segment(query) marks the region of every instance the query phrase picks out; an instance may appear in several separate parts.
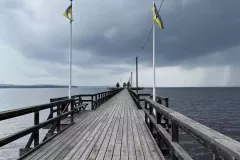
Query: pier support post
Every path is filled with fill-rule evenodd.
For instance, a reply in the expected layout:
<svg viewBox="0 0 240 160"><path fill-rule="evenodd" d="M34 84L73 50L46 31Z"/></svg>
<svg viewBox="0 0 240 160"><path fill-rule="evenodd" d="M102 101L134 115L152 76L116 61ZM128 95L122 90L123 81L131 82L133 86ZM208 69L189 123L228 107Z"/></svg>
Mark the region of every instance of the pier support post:
<svg viewBox="0 0 240 160"><path fill-rule="evenodd" d="M39 146L39 129L36 129L33 134L34 134L34 146L35 148L38 144ZM39 123L39 111L35 111L37 112L34 112L34 125L38 125Z"/></svg>
<svg viewBox="0 0 240 160"><path fill-rule="evenodd" d="M57 132L61 131L60 130L60 118L57 123ZM60 116L60 106L58 104L57 109L57 116Z"/></svg>
<svg viewBox="0 0 240 160"><path fill-rule="evenodd" d="M74 104L72 100L70 103L71 107L70 105L71 109L72 112L74 110ZM71 123L75 122L74 121L74 112L71 113Z"/></svg>
<svg viewBox="0 0 240 160"><path fill-rule="evenodd" d="M172 141L175 142L179 143L179 132L178 128L179 128L177 124L174 122L172 122ZM172 150L172 160L178 160L178 159L173 152Z"/></svg>
<svg viewBox="0 0 240 160"><path fill-rule="evenodd" d="M91 110L94 110L93 101L93 95L91 95Z"/></svg>

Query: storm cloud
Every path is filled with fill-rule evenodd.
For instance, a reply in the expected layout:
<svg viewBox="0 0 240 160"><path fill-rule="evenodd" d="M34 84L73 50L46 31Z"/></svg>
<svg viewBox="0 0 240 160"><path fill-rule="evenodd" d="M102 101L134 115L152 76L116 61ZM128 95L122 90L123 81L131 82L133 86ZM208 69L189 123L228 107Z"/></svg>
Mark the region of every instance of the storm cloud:
<svg viewBox="0 0 240 160"><path fill-rule="evenodd" d="M160 13L164 23L165 29L161 31L156 25L156 63L158 67L180 67L189 70L200 67L205 68L218 66L222 67L226 66L230 67L229 76L236 72L239 65L240 37L238 33L240 26L239 12L240 1L210 0L165 0ZM152 41L151 37L143 52L142 47L146 40L152 25L152 12L151 10L152 2L147 0L138 1L134 0L129 1L125 0L115 1L108 0L104 1L93 0L89 1L85 1L73 0L73 17L75 21L73 23L73 61L74 65L84 70L98 68L106 69L106 72L111 75L124 74L132 70L135 61L134 57L139 56L142 67L151 67L152 61ZM0 42L5 45L9 46L20 53L24 57L30 59L53 64L68 65L69 39L69 21L62 16L63 11L69 5L69 1L60 2L56 0L49 1L45 0L38 1L38 0L29 1L25 0L2 0L0 3L0 16L1 20L0 35ZM54 69L46 69L50 71L46 75L54 75ZM158 7L161 1L156 1ZM235 85L238 80L232 80Z"/></svg>

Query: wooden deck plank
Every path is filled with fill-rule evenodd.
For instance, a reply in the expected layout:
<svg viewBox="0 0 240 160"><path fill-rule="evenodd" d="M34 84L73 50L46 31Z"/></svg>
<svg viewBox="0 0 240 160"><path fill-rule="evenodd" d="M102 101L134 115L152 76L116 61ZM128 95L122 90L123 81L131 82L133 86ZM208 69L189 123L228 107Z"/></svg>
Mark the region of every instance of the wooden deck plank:
<svg viewBox="0 0 240 160"><path fill-rule="evenodd" d="M66 138L65 138L62 143L61 141L61 146L57 146L53 149L42 156L42 158L46 159L50 157L53 159L57 157L65 157L63 156L67 154L67 153L71 151L74 146L73 146L79 138L80 137L84 136L84 134L88 134L86 127L87 128L95 127L95 121L88 123L85 125L80 129L77 131L75 136L70 136L66 134Z"/></svg>
<svg viewBox="0 0 240 160"><path fill-rule="evenodd" d="M158 160L159 159L159 155L163 160L164 158L164 157L159 148L155 146L157 146L157 144L154 139L151 135L151 133L148 128L145 122L145 118L144 120L143 117L141 115L142 110L138 110L136 113L139 119L140 124L142 129L145 134L146 142L147 140L147 145L148 145L152 156L154 160Z"/></svg>
<svg viewBox="0 0 240 160"><path fill-rule="evenodd" d="M145 136L146 133L143 131L140 125L138 118L136 114L137 109L134 108L132 114L132 115L134 118L134 123L136 124L137 130L140 140L140 144L141 144L144 156L144 159L152 160L153 159L152 157L146 141ZM129 103L134 107L134 106L133 102L134 103L132 99L129 99Z"/></svg>
<svg viewBox="0 0 240 160"><path fill-rule="evenodd" d="M148 128L146 124L145 125L145 121L144 112L142 110L136 109L134 113L135 114L137 118L136 121L138 121L143 133L144 133L145 139L146 140L145 145L146 143L148 147L151 155L154 160L158 160L160 155L161 159L164 159L164 157L161 152L159 148L155 146L157 146L157 145Z"/></svg>
<svg viewBox="0 0 240 160"><path fill-rule="evenodd" d="M144 155L145 159L150 159L152 160L153 158L148 145L146 140L145 135L148 134L145 130L142 130L142 128L138 118L139 118L136 113L137 111L138 110L133 110L133 114L135 119L135 121L137 125L138 132L140 136L140 141L143 148Z"/></svg>
<svg viewBox="0 0 240 160"><path fill-rule="evenodd" d="M65 156L65 159L71 159L72 156L74 156L76 150L80 149L83 142L84 143L85 141L89 142L89 140L93 137L96 132L95 130L103 124L103 121L105 117L108 113L108 111L113 110L110 108L105 108L108 110L101 110L101 112L97 113L99 114L94 116L92 122L82 131L77 133L77 137L76 138L72 138L72 142L70 143L69 144L67 150L66 149L61 152L62 153L56 156L54 155L51 156L52 159L53 157L56 159L63 159ZM88 144L83 144L86 145Z"/></svg>
<svg viewBox="0 0 240 160"><path fill-rule="evenodd" d="M126 107L122 104L121 105L123 106L123 110L121 114L119 127L118 130L116 139L113 153L113 159L118 160L121 158L121 154L122 142L123 129L124 119L124 115Z"/></svg>
<svg viewBox="0 0 240 160"><path fill-rule="evenodd" d="M26 159L32 158L35 159L38 157L40 157L47 152L51 151L54 147L61 146L60 143L63 142L64 139L66 139L66 135L65 134L61 134L57 137L56 137L45 145L49 147L42 147L36 151L37 155L36 157L36 155L34 151L34 153L29 155ZM74 134L79 132L79 129L83 128L88 125L86 124L88 123L84 123L90 120L93 119L95 114L98 114L98 112L94 113L93 111L88 111L86 112L91 112L91 114L83 114L81 118L76 120L75 118L75 123L79 125L74 125L70 127L68 131L66 131L67 133L70 137L76 135ZM90 118L92 119L88 119L89 118ZM34 155L35 157L33 158Z"/></svg>
<svg viewBox="0 0 240 160"><path fill-rule="evenodd" d="M121 105L117 106L120 108L120 112L117 114L116 118L116 122L112 128L110 129L112 130L109 130L104 140L100 150L98 153L97 158L96 156L96 160L103 160L106 152L107 152L107 149L110 142L112 136L114 132L113 131L117 129L119 123L122 110L122 106Z"/></svg>
<svg viewBox="0 0 240 160"><path fill-rule="evenodd" d="M139 160L144 160L144 156L142 148L140 141L140 140L137 129L135 121L133 114L133 110L137 108L134 108L137 106L135 105L129 107L130 110L131 120L133 132L133 136L135 149L136 157Z"/></svg>
<svg viewBox="0 0 240 160"><path fill-rule="evenodd" d="M87 147L97 133L99 131L101 131L101 128L104 127L104 123L103 119L99 121L98 120L96 127L95 125L94 130L89 130L90 135L87 136L82 138L84 141L81 141L76 145L75 146L71 151L70 153L65 156L64 160L68 160L70 159L74 160L75 159L79 159L84 152Z"/></svg>
<svg viewBox="0 0 240 160"><path fill-rule="evenodd" d="M133 134L132 124L131 120L130 107L126 108L128 109L128 151L129 159L134 160L136 159L135 147L134 143Z"/></svg>
<svg viewBox="0 0 240 160"><path fill-rule="evenodd" d="M121 126L122 112L123 114L124 106L121 111L121 114L120 114L118 123L115 125L113 130L112 133L109 143L107 147L107 150L104 157L104 160L107 160L112 159L114 148L116 142L117 136L118 131L120 127L118 126ZM121 106L123 105L121 104L120 104Z"/></svg>
<svg viewBox="0 0 240 160"><path fill-rule="evenodd" d="M114 159L117 160L121 159L122 160L128 159L132 160L164 159L160 151L156 148L157 146L143 119L141 111L138 110L136 105L127 90L125 89L99 107L95 110L88 113L88 115L82 115L75 119L75 124L59 135L57 136L24 159L50 159L63 160L76 159L87 160L85 159L94 160L104 160L102 159L110 160Z"/></svg>
<svg viewBox="0 0 240 160"><path fill-rule="evenodd" d="M65 136L63 133L61 134L53 139L53 140L50 141L44 145L45 147L42 147L37 150L31 154L27 157L24 159L29 160L33 158L34 159L40 156L41 157L46 151L47 150L51 150L53 146L58 146L58 145L65 137ZM87 117L92 117L93 113L92 111L87 111L86 114L81 114L81 117L78 117L77 121L75 118L75 123L79 123L83 121L83 120L87 120ZM63 132L68 132L68 134L73 134L77 132L78 130L76 129L78 129L76 125L74 125L70 127L70 133L69 131L65 131ZM49 147L46 147L47 145ZM82 122L81 124L83 124Z"/></svg>
<svg viewBox="0 0 240 160"><path fill-rule="evenodd" d="M124 122L123 129L122 145L121 150L121 160L125 160L128 159L128 141L127 143L128 137L128 110L129 106L127 105L126 101L123 101L123 104L125 108Z"/></svg>
<svg viewBox="0 0 240 160"><path fill-rule="evenodd" d="M117 119L117 115L118 115L120 111L120 107L119 106L116 110L116 112L110 125L109 128L105 128L100 137L94 146L88 158L88 160L92 160L96 159L97 156L99 151L100 151L101 146L105 143L103 143L104 140L107 136L108 135L110 134L115 123Z"/></svg>
<svg viewBox="0 0 240 160"><path fill-rule="evenodd" d="M115 112L111 113L112 116L111 116L109 120L108 119L106 125L101 131L100 129L97 135L96 133L96 135L89 145L81 156L80 159L85 160L86 158L87 160L89 156L92 151L93 151L94 147L99 139L105 136L107 131L112 123L114 122L114 118L115 116L118 112L118 107L116 110L114 109ZM96 153L95 155L97 155Z"/></svg>
<svg viewBox="0 0 240 160"><path fill-rule="evenodd" d="M78 128L78 130L74 132L71 132L74 134L69 134L69 132L63 133L63 139L61 139L61 142L56 136L56 142L57 140L58 144L53 146L50 151L48 147L47 149L46 147L45 152L43 152L37 157L33 157L33 159L37 159L37 158L41 159L52 155L53 154L59 154L59 152L60 152L60 155L67 154L70 149L78 138L82 136L83 134L87 132L86 128L89 127L95 122L94 119L96 120L95 115L96 117L99 113L100 114L106 110L104 109L109 109L104 107L100 110L96 110L97 112L88 117L84 119L84 121L77 123L74 126ZM59 151L64 151L62 152ZM59 145L60 144L62 145Z"/></svg>
<svg viewBox="0 0 240 160"><path fill-rule="evenodd" d="M78 149L77 150L75 154L72 158L73 160L76 159L87 159L88 155L88 153L90 153L93 147L93 146L103 130L106 126L107 125L111 123L113 115L116 110L114 108L110 108L112 109L108 111L107 115L104 115L102 120L97 122L99 127L99 128L97 127L93 130L91 134L83 143L83 144L78 143L78 144L74 147ZM91 143L92 143L92 147L90 146L89 148L88 145ZM85 154L85 158L81 157L84 155L82 154ZM67 155L65 159L69 159L67 157ZM87 151L87 146L88 148L88 150Z"/></svg>

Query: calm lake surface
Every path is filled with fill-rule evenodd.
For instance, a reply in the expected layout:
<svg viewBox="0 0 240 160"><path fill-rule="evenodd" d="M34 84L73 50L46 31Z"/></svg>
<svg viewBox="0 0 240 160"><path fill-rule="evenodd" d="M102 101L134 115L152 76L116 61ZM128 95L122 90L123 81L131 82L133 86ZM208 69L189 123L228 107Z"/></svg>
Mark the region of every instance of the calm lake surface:
<svg viewBox="0 0 240 160"><path fill-rule="evenodd" d="M240 141L240 88L157 88L157 95L165 96L169 97L170 107L175 110L197 121L222 133L236 140ZM0 111L3 111L33 105L48 103L50 98L65 96L67 96L68 90L67 88L48 88L46 89L42 88L40 89L0 89ZM0 139L11 133L14 133L28 127L33 126L33 113L28 115L3 121L0 122ZM211 159L210 154L206 154L207 150L200 146L197 141L196 141L189 136L181 132L180 139L181 139L181 143L194 159ZM11 159L17 159L19 152L19 148L23 148L25 146L29 136L26 136L5 146L0 148L0 160ZM105 91L107 88L73 88L72 94L87 94ZM40 121L45 121L50 111L40 111ZM46 130L40 130L41 138L42 139ZM151 89L140 92L151 93Z"/></svg>

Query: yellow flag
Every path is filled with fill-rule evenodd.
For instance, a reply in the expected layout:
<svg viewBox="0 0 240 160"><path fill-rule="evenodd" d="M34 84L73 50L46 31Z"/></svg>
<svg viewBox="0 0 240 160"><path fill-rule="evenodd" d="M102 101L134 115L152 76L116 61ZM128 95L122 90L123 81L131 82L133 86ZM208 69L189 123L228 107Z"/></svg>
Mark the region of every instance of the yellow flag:
<svg viewBox="0 0 240 160"><path fill-rule="evenodd" d="M72 16L72 3L65 11L63 14L65 17L72 21L74 20L70 17L69 16L70 13Z"/></svg>
<svg viewBox="0 0 240 160"><path fill-rule="evenodd" d="M163 21L162 20L158 12L155 3L154 6L152 8L153 14L153 18L157 23L159 25L160 29L164 29Z"/></svg>

